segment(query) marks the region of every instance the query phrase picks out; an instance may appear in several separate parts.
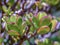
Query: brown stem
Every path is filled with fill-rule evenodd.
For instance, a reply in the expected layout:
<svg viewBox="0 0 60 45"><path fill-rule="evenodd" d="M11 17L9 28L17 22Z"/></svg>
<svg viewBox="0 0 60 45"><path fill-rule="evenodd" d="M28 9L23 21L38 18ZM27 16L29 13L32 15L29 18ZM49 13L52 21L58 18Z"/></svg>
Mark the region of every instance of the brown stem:
<svg viewBox="0 0 60 45"><path fill-rule="evenodd" d="M7 2L6 4L6 0L4 0L4 4L8 7Z"/></svg>
<svg viewBox="0 0 60 45"><path fill-rule="evenodd" d="M18 15L22 15L21 16L28 10L36 3L34 2L30 4L27 6L27 7L22 9L18 14ZM24 8L24 5L23 6ZM24 10L23 11L23 9L24 9Z"/></svg>
<svg viewBox="0 0 60 45"><path fill-rule="evenodd" d="M12 5L11 10L14 11L17 4L18 4L19 0L18 0Z"/></svg>

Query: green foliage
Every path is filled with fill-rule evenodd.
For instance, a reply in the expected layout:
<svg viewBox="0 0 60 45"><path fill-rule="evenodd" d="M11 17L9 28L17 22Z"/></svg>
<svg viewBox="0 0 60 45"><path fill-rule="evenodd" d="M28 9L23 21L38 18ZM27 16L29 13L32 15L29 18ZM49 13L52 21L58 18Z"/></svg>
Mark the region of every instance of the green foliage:
<svg viewBox="0 0 60 45"><path fill-rule="evenodd" d="M12 7L8 7L8 9L4 4L2 7L3 11L7 14L5 15L10 15L14 12L9 9Z"/></svg>
<svg viewBox="0 0 60 45"><path fill-rule="evenodd" d="M25 0L26 1L22 0L21 1L19 0L2 0L0 1L1 7L0 5L1 12L0 13L2 13L2 18L0 15L1 20L0 21L0 33L3 33L0 35L0 37L1 37L2 34L2 37L4 38L0 38L0 43L0 45L3 45L1 44L2 42L6 45L14 45L10 43L18 43L16 42L20 43L21 41L21 44L19 45L23 44L21 45L35 45L35 43L37 44L38 45L59 45L59 44L60 42L60 39L59 35L54 37L51 37L51 35L49 36L48 34L46 39L45 33L46 34L52 33L51 34L55 32L52 32L56 30L57 32L56 27L59 20L60 23L60 17L59 16L60 14L58 10L60 10L58 8L60 7L59 2L60 4L60 0L37 0L39 1L33 0L27 0L29 1ZM6 37L5 33L6 35L7 33L9 37L7 38L10 38L6 40L8 41L4 40ZM54 44L55 41L59 42L58 44ZM36 40L37 38L36 43L35 40L35 38ZM7 43L7 44L4 43L8 42ZM58 17L53 17L56 16ZM56 14L55 12L56 10ZM48 38L50 39L47 39ZM43 40L40 40L41 39Z"/></svg>
<svg viewBox="0 0 60 45"><path fill-rule="evenodd" d="M45 16L41 18L40 23L41 26L48 25L49 25L51 21L49 17L47 16Z"/></svg>
<svg viewBox="0 0 60 45"><path fill-rule="evenodd" d="M16 16L11 16L10 18L10 22L16 22Z"/></svg>
<svg viewBox="0 0 60 45"><path fill-rule="evenodd" d="M56 17L56 18L60 23L60 17Z"/></svg>
<svg viewBox="0 0 60 45"><path fill-rule="evenodd" d="M20 27L22 24L22 18L19 18L17 22L17 25Z"/></svg>
<svg viewBox="0 0 60 45"><path fill-rule="evenodd" d="M59 3L59 0L42 0L42 2L46 2L47 4L55 6L56 5Z"/></svg>
<svg viewBox="0 0 60 45"><path fill-rule="evenodd" d="M4 42L3 41L3 38L0 37L0 43Z"/></svg>
<svg viewBox="0 0 60 45"><path fill-rule="evenodd" d="M47 33L51 30L55 30L51 28L55 28L54 22L56 21L53 22L52 18L50 17L52 16L46 16L48 15L44 12L40 13L39 11L38 16L34 16L31 14L25 16L25 20L26 18L25 22L20 15L18 18L18 16L14 16L12 15L8 18L5 17L4 19L7 21L6 28L8 31L10 30L14 30L9 33L13 34L14 33L10 33L12 32L16 33L14 31L15 31L21 35L22 37L25 31L26 33L26 26L30 25L29 33L30 31L33 35L34 31L37 31L38 34L43 34ZM55 23L56 24L57 22Z"/></svg>
<svg viewBox="0 0 60 45"><path fill-rule="evenodd" d="M51 29L47 26L43 26L41 27L37 30L38 35L39 34L44 34L49 32L50 30Z"/></svg>
<svg viewBox="0 0 60 45"><path fill-rule="evenodd" d="M30 28L30 32L32 32L32 34L35 30L34 26L31 26Z"/></svg>
<svg viewBox="0 0 60 45"><path fill-rule="evenodd" d="M37 29L39 25L39 20L35 17L34 16L32 20L35 27Z"/></svg>
<svg viewBox="0 0 60 45"><path fill-rule="evenodd" d="M18 27L16 25L12 24L7 24L8 31L9 30L14 30L18 32L20 31Z"/></svg>
<svg viewBox="0 0 60 45"><path fill-rule="evenodd" d="M11 6L14 4L14 0L12 1L13 0L9 0L8 5Z"/></svg>
<svg viewBox="0 0 60 45"><path fill-rule="evenodd" d="M8 34L12 36L19 36L20 34L14 30L10 30L9 32L8 30Z"/></svg>
<svg viewBox="0 0 60 45"><path fill-rule="evenodd" d="M39 20L43 17L48 15L44 12L39 12L38 15Z"/></svg>

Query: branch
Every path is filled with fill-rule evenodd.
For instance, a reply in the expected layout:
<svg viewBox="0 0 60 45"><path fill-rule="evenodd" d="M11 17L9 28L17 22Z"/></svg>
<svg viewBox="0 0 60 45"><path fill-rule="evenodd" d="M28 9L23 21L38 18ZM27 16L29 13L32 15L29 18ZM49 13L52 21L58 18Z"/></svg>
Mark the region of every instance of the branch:
<svg viewBox="0 0 60 45"><path fill-rule="evenodd" d="M22 9L21 7L20 11L19 9L17 12L18 15L22 15L28 10L35 4L35 0L33 1L31 1L30 4L24 7L24 4ZM24 9L24 10L23 11L23 9Z"/></svg>
<svg viewBox="0 0 60 45"><path fill-rule="evenodd" d="M14 11L17 4L18 4L19 0L17 0L13 5L11 8L12 11Z"/></svg>
<svg viewBox="0 0 60 45"><path fill-rule="evenodd" d="M51 32L51 34L53 34L59 31L60 31L60 27L59 29L54 30L56 31Z"/></svg>
<svg viewBox="0 0 60 45"><path fill-rule="evenodd" d="M6 4L6 0L4 0L4 4L8 7L7 2Z"/></svg>

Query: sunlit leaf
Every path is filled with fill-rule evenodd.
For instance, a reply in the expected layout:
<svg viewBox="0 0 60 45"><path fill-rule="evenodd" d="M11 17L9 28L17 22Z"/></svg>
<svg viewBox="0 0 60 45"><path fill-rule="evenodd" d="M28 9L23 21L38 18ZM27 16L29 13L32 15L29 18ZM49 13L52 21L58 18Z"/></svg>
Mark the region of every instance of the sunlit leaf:
<svg viewBox="0 0 60 45"><path fill-rule="evenodd" d="M0 43L4 42L3 41L3 38L0 37Z"/></svg>
<svg viewBox="0 0 60 45"><path fill-rule="evenodd" d="M37 30L38 35L39 34L44 34L49 32L50 30L51 29L47 26L43 26L41 27Z"/></svg>
<svg viewBox="0 0 60 45"><path fill-rule="evenodd" d="M8 11L6 6L4 5L3 4L2 8L5 13Z"/></svg>
<svg viewBox="0 0 60 45"><path fill-rule="evenodd" d="M52 25L51 31L53 31L57 28L56 27L58 21L55 19L54 19L51 21Z"/></svg>
<svg viewBox="0 0 60 45"><path fill-rule="evenodd" d="M16 22L16 16L11 16L10 18L10 22Z"/></svg>
<svg viewBox="0 0 60 45"><path fill-rule="evenodd" d="M43 17L48 15L44 12L39 12L38 15L37 19L38 18L39 20Z"/></svg>

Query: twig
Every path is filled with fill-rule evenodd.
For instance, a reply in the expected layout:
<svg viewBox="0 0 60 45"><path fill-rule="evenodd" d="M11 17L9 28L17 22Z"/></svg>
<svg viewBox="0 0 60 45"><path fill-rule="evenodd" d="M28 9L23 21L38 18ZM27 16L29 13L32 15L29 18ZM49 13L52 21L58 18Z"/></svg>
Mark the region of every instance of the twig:
<svg viewBox="0 0 60 45"><path fill-rule="evenodd" d="M6 4L6 0L4 0L4 4L8 7L7 2Z"/></svg>
<svg viewBox="0 0 60 45"><path fill-rule="evenodd" d="M17 0L13 5L11 8L12 11L14 11L17 4L18 4L19 0Z"/></svg>
<svg viewBox="0 0 60 45"><path fill-rule="evenodd" d="M22 15L28 10L35 4L35 0L33 3L32 1L29 5L22 9L22 7L19 11L18 9L19 12L16 14L21 15ZM23 5L23 7L24 7L24 6ZM23 11L23 9L24 9L24 10Z"/></svg>

